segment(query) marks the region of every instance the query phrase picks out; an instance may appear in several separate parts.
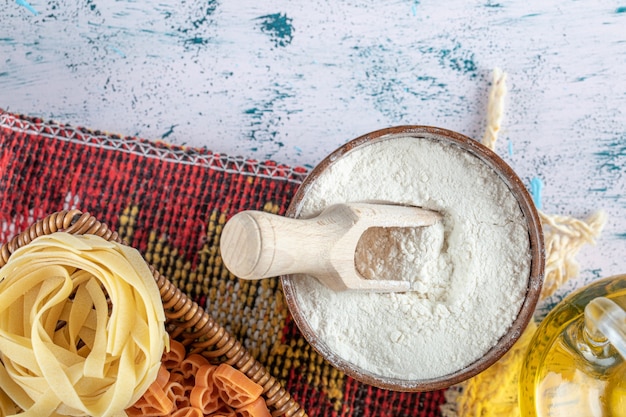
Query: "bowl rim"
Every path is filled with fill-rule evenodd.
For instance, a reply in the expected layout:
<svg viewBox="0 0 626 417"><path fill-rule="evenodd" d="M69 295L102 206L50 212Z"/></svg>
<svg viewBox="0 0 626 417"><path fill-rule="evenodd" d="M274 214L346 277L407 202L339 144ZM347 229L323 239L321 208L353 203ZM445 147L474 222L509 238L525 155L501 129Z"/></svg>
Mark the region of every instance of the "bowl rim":
<svg viewBox="0 0 626 417"><path fill-rule="evenodd" d="M530 273L526 289L526 295L516 318L507 331L490 350L479 359L462 369L440 377L416 380L406 380L377 375L354 365L331 351L323 341L319 339L298 307L297 298L291 275L284 275L280 277L287 305L296 324L305 338L314 349L333 366L358 381L384 389L398 391L430 391L447 388L470 378L486 369L502 357L519 338L532 318L542 289L545 269L545 251L543 233L540 218L532 197L519 177L507 163L494 152L477 141L459 133L446 129L431 126L417 125L403 125L380 129L353 139L338 148L327 156L312 169L296 192L287 209L285 216L295 218L299 215L302 201L321 173L342 157L353 150L372 143L404 137L413 137L417 139L433 139L455 145L475 156L492 168L508 187L516 199L526 220L529 236L531 260Z"/></svg>

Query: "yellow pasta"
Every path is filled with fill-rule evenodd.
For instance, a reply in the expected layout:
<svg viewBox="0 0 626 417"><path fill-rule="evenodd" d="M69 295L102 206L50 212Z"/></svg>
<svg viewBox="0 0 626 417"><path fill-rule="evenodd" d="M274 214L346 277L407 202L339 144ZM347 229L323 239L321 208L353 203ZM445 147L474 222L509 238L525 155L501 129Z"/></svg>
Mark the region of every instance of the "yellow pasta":
<svg viewBox="0 0 626 417"><path fill-rule="evenodd" d="M43 416L61 415L106 417L125 416L124 409L135 403L157 377L162 354L170 342L164 327L165 317L158 288L144 260L135 249L91 235L77 236L60 232L38 238L14 252L0 272L0 415Z"/></svg>

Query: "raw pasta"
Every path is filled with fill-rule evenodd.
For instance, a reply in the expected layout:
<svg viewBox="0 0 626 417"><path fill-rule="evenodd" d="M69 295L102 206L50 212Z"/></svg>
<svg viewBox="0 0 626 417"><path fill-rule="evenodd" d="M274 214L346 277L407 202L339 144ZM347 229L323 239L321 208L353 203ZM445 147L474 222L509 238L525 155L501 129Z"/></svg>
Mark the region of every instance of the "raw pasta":
<svg viewBox="0 0 626 417"><path fill-rule="evenodd" d="M252 381L243 373L227 364L224 363L219 365L213 373L213 380L219 389L222 400L228 405L236 409L243 407L255 401L262 394L262 387Z"/></svg>
<svg viewBox="0 0 626 417"><path fill-rule="evenodd" d="M219 417L272 417L262 396L263 388L240 371L225 363L213 365L204 357L197 353L186 354L186 348L177 340L170 340L170 350L163 353L161 369L158 377L143 397L126 410L129 417L149 416L172 417L192 417L196 416ZM164 400L163 394L169 399Z"/></svg>
<svg viewBox="0 0 626 417"><path fill-rule="evenodd" d="M163 350L168 348L169 340L164 326L165 316L158 288L146 263L135 249L91 235L76 236L61 232L37 238L14 252L0 272L0 388L15 405L21 416L53 416L60 415L105 417L123 415L126 408L137 401L156 379Z"/></svg>

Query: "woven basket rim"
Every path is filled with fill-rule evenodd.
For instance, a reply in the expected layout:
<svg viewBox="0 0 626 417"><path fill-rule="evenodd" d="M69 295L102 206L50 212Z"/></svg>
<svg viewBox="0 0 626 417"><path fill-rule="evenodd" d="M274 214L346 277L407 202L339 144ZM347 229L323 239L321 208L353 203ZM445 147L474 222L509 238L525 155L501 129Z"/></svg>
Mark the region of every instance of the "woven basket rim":
<svg viewBox="0 0 626 417"><path fill-rule="evenodd" d="M307 417L306 413L300 405L270 372L249 353L243 345L201 307L147 261L146 262L158 286L166 317L166 328L171 337L180 341L187 347L189 353L200 353L214 363L224 362L236 368L263 387L263 396L273 416L298 417ZM0 249L0 267L4 266L13 252L29 243L38 237L58 232L65 232L77 235L94 235L129 246L116 232L87 212L76 209L54 212L37 221L2 245Z"/></svg>

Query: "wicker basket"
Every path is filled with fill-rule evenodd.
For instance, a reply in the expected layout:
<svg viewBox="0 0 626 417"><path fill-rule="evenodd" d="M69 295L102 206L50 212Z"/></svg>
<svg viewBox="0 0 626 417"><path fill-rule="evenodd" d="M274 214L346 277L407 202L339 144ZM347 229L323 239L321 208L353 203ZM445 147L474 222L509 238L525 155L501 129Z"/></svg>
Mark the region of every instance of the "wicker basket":
<svg viewBox="0 0 626 417"><path fill-rule="evenodd" d="M298 417L305 417L306 413L301 407L281 385L245 348L206 312L153 267L148 265L159 288L166 316L166 328L171 337L183 343L190 353L199 353L214 363L225 362L240 370L257 383L263 387L263 395L273 416ZM2 246L0 254L0 267L4 266L13 252L38 237L60 231L78 235L85 234L97 235L107 240L125 244L118 234L89 214L77 210L55 212L40 220Z"/></svg>

